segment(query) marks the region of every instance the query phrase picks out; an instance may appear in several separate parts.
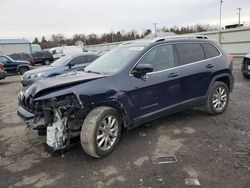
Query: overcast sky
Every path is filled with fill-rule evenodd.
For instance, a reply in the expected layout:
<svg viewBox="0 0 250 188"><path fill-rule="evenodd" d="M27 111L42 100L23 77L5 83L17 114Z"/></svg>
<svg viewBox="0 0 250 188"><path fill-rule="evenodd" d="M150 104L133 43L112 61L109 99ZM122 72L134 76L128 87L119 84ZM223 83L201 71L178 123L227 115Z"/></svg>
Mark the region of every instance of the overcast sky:
<svg viewBox="0 0 250 188"><path fill-rule="evenodd" d="M153 29L153 22L158 23L158 27L168 27L172 26L191 25L199 23L204 24L212 24L217 25L219 20L219 4L220 0L175 0L170 1L164 0L79 0L0 0L0 38L27 38L31 40L36 36L40 37L44 35L48 38L53 34L61 33L68 37L76 33L86 33L84 34L95 33L100 34L100 33L120 30L129 30L134 29L141 32L148 28ZM222 25L228 24L237 23L238 17L236 8L242 7L242 21L247 21L250 25L250 0L223 0Z"/></svg>

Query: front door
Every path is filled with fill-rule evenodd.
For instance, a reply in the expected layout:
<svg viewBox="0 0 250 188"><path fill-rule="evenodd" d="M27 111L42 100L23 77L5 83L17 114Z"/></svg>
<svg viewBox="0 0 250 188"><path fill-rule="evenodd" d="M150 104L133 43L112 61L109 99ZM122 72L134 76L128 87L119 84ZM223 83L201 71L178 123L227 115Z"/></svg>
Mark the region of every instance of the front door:
<svg viewBox="0 0 250 188"><path fill-rule="evenodd" d="M153 72L147 74L141 78L136 77L130 74L129 83L130 88L127 95L128 95L132 103L134 111L134 118L138 118L142 116L145 116L159 112L167 108L179 103L181 99L180 90L180 80L179 82L180 73L179 68L175 67L176 57L175 53L175 49L173 45L168 44L166 45L161 45L153 48L149 51L139 60L138 64L151 64L153 67Z"/></svg>

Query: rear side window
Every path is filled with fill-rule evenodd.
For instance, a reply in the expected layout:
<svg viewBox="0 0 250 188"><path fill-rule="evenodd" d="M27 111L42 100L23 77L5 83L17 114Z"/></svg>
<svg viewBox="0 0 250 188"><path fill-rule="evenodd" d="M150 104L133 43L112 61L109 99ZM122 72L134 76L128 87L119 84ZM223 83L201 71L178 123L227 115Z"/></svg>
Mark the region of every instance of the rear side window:
<svg viewBox="0 0 250 188"><path fill-rule="evenodd" d="M179 65L183 65L195 62L200 61L205 59L205 55L201 45L200 43L179 43L175 45L177 46L176 47L179 55Z"/></svg>
<svg viewBox="0 0 250 188"><path fill-rule="evenodd" d="M153 72L159 71L171 68L175 66L175 57L174 50L172 45L166 45L162 46L159 46L154 48L145 55L144 56L140 61L139 64L151 64L153 67Z"/></svg>
<svg viewBox="0 0 250 188"><path fill-rule="evenodd" d="M27 54L22 54L24 59L29 59L31 57Z"/></svg>
<svg viewBox="0 0 250 188"><path fill-rule="evenodd" d="M215 57L220 55L220 53L215 46L209 43L204 43L202 44L206 57L206 58L210 58Z"/></svg>
<svg viewBox="0 0 250 188"><path fill-rule="evenodd" d="M81 56L74 58L71 62L71 64L75 65L87 63L87 61L86 56Z"/></svg>
<svg viewBox="0 0 250 188"><path fill-rule="evenodd" d="M18 54L12 54L8 56L15 60L19 60L20 58Z"/></svg>

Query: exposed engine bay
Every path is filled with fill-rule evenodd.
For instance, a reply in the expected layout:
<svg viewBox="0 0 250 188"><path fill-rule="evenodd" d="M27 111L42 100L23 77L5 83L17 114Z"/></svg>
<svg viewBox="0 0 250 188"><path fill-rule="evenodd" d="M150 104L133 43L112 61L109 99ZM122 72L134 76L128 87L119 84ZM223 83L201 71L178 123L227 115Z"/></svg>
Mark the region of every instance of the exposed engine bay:
<svg viewBox="0 0 250 188"><path fill-rule="evenodd" d="M42 101L38 101L32 102L31 99L26 99L22 92L19 95L19 102L29 102L33 112L35 112L33 117L26 121L28 127L37 130L40 136L46 136L46 143L49 148L53 151L62 150L68 150L73 141L74 142L79 139L82 124L86 115L87 110L80 105L78 100L75 95L72 94L60 97L49 99Z"/></svg>

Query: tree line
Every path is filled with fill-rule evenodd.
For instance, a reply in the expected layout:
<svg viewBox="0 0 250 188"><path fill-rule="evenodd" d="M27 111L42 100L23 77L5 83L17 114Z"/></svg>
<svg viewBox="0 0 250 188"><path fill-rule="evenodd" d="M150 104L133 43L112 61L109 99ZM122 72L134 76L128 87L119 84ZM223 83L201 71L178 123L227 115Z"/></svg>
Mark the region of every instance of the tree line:
<svg viewBox="0 0 250 188"><path fill-rule="evenodd" d="M100 35L94 34L84 35L86 34L76 34L69 38L66 37L62 34L55 34L51 35L50 39L48 40L43 36L40 41L36 36L33 42L34 44L38 44L41 45L42 49L50 48L65 45L69 46L74 45L78 42L82 41L84 45L90 45L107 43L125 41L132 40L141 39L149 35L154 35L155 31L150 30L152 29L148 29L141 33L135 30L129 31L125 31L123 30L115 32L104 33ZM198 25L190 26L184 26L178 27L176 26L168 28L166 27L159 28L157 29L157 33L165 33L169 32L177 34L183 34L200 32L207 31L216 30L217 28L213 26L209 25L204 25L196 24Z"/></svg>

